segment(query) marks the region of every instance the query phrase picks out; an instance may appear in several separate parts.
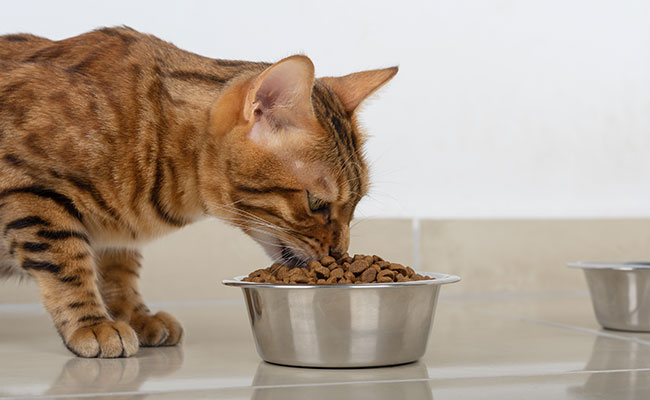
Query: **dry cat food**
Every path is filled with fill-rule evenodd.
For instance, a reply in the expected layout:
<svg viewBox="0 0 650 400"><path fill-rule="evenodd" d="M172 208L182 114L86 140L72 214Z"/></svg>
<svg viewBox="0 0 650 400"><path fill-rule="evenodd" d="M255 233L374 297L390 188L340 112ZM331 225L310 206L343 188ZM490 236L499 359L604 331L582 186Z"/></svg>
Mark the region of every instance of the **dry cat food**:
<svg viewBox="0 0 650 400"><path fill-rule="evenodd" d="M300 267L292 268L276 263L265 269L259 269L251 273L242 280L250 282L281 284L316 284L320 285L341 284L381 283L404 282L422 280L433 280L433 278L416 273L412 268L395 263L388 262L377 256L363 255L357 254L352 257L346 254L338 259L328 256L323 257L320 261L311 261L307 267Z"/></svg>

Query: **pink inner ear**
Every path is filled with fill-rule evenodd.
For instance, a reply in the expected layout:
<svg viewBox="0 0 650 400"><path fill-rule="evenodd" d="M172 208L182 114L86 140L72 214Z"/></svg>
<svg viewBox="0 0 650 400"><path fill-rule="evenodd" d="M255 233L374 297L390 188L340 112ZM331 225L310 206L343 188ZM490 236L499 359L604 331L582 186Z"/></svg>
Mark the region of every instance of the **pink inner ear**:
<svg viewBox="0 0 650 400"><path fill-rule="evenodd" d="M286 60L271 67L262 82L256 93L255 101L258 102L263 110L267 110L275 108L287 108L296 106L300 107L300 102L310 101L311 89L313 85L313 72L308 69L303 62L296 60Z"/></svg>

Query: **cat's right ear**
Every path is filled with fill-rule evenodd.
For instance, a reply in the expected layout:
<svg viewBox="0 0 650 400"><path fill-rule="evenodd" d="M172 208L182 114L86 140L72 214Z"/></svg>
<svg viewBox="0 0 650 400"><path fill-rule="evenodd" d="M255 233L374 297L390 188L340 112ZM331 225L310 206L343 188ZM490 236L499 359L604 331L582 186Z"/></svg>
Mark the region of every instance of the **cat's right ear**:
<svg viewBox="0 0 650 400"><path fill-rule="evenodd" d="M286 123L294 123L314 117L311 99L312 90L314 83L314 65L308 57L300 55L295 55L284 59L272 65L262 72L252 83L248 90L243 110L244 117L247 121L263 119L269 120L274 127Z"/></svg>

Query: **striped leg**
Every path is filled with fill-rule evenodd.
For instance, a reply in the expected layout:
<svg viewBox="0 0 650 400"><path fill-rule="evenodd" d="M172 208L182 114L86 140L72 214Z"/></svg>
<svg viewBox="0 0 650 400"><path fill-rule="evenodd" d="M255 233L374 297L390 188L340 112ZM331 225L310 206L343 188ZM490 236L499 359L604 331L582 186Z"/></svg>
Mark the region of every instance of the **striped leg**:
<svg viewBox="0 0 650 400"><path fill-rule="evenodd" d="M169 346L178 344L182 337L183 331L181 326L175 318L166 312L159 312L152 315L143 302L138 290L138 283L141 255L137 250L121 249L111 249L99 253L97 258L100 274L100 291L110 313L115 320L124 321L130 324L136 330L141 346Z"/></svg>
<svg viewBox="0 0 650 400"><path fill-rule="evenodd" d="M95 264L89 239L81 222L81 216L67 197L51 191L15 190L0 193L3 206L0 215L1 240L0 248L8 249L11 264L29 273L38 282L43 303L68 349L78 356L87 357L121 357L133 355L138 349L137 337L132 328L123 322L116 322L111 319L99 292L96 280Z"/></svg>

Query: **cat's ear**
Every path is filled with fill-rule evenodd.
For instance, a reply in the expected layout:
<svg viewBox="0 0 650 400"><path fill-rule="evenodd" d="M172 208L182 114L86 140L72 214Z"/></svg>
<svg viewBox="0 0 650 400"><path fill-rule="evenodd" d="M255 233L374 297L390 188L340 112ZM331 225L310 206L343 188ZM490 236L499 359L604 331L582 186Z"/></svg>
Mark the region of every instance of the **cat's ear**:
<svg viewBox="0 0 650 400"><path fill-rule="evenodd" d="M249 121L254 118L264 117L272 120L277 124L297 119L302 119L313 117L313 111L311 99L312 90L314 83L314 65L308 57L300 55L295 55L284 59L272 65L265 70L254 80L247 93L246 99L243 110L245 119Z"/></svg>
<svg viewBox="0 0 650 400"><path fill-rule="evenodd" d="M398 67L389 67L391 68L363 71L339 77L327 77L318 79L325 84L338 95L344 106L346 111L351 114L356 110L360 103L392 79L398 73Z"/></svg>

